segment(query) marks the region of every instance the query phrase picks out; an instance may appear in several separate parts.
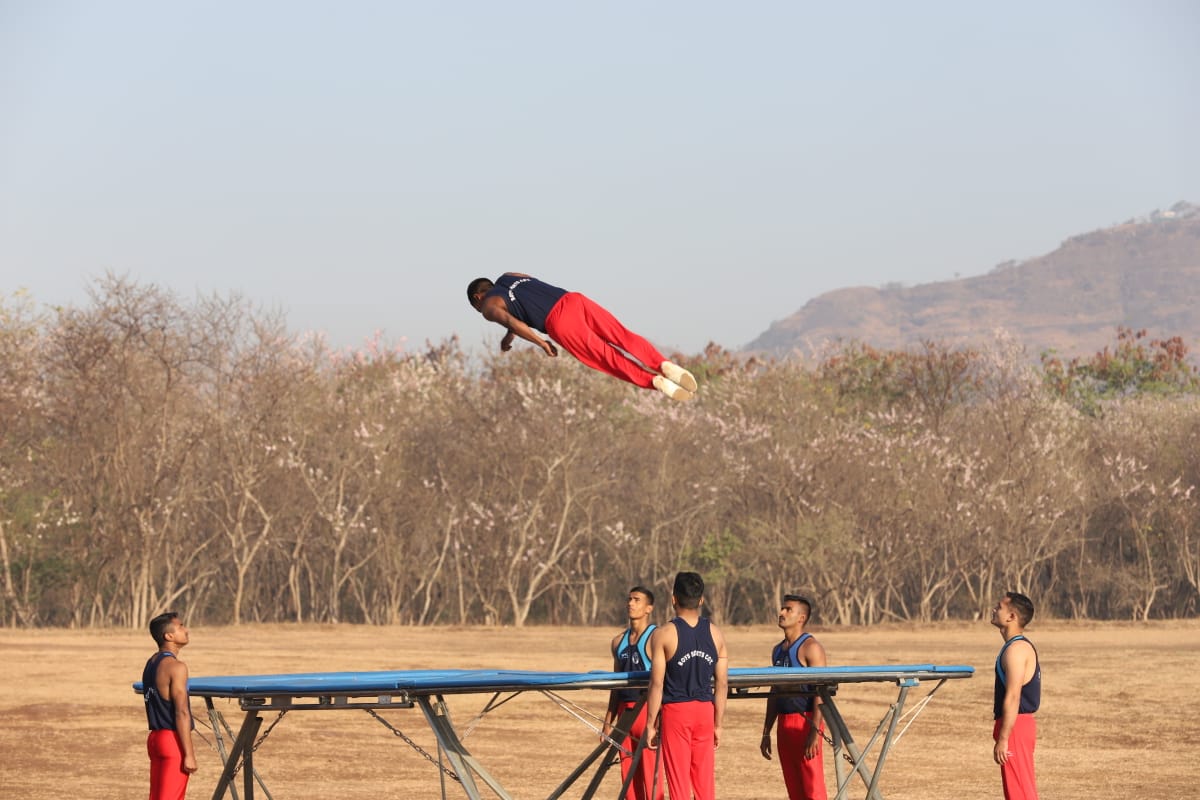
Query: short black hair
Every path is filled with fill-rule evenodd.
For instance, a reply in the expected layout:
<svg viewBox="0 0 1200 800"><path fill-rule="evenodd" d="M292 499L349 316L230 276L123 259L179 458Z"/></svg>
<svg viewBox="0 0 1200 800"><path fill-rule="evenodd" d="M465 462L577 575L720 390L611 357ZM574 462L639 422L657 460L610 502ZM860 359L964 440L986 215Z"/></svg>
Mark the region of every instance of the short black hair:
<svg viewBox="0 0 1200 800"><path fill-rule="evenodd" d="M1009 591L1004 595L1009 599L1011 607L1016 611L1022 627L1027 626L1033 618L1034 614L1034 606L1031 600L1026 595L1016 592Z"/></svg>
<svg viewBox="0 0 1200 800"><path fill-rule="evenodd" d="M179 616L177 612L166 612L155 617L149 622L149 631L157 646L161 648L166 643L165 636L169 628L179 620Z"/></svg>
<svg viewBox="0 0 1200 800"><path fill-rule="evenodd" d="M695 572L679 572L674 579L673 592L676 602L680 608L689 609L698 608L704 592L704 582L701 576Z"/></svg>
<svg viewBox="0 0 1200 800"><path fill-rule="evenodd" d="M474 295L482 290L490 289L493 283L490 279L481 277L475 279L470 282L467 288L467 296L470 304L475 307Z"/></svg>
<svg viewBox="0 0 1200 800"><path fill-rule="evenodd" d="M811 618L813 611L813 605L809 599L804 596L797 594L785 594L782 599L782 606L790 602L795 602L804 606L806 618Z"/></svg>
<svg viewBox="0 0 1200 800"><path fill-rule="evenodd" d="M636 585L629 590L629 594L636 593L641 593L646 597L650 605L654 605L655 601L655 597L653 591L640 585Z"/></svg>

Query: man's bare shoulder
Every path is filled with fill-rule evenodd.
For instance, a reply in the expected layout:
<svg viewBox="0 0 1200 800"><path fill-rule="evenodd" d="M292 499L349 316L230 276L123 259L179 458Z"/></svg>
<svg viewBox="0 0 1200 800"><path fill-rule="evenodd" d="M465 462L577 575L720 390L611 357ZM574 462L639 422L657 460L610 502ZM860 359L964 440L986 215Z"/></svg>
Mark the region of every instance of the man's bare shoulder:
<svg viewBox="0 0 1200 800"><path fill-rule="evenodd" d="M825 647L814 637L810 637L801 647L800 654L802 663L806 666L827 666Z"/></svg>
<svg viewBox="0 0 1200 800"><path fill-rule="evenodd" d="M1018 638L1011 641L1005 653L1006 656L1013 653L1028 654L1033 654L1035 651L1031 642L1022 636L1022 638Z"/></svg>
<svg viewBox="0 0 1200 800"><path fill-rule="evenodd" d="M657 625L651 635L650 642L652 646L660 646L664 643L671 642L677 642L678 638L678 632L676 628L673 624L668 623L661 625Z"/></svg>
<svg viewBox="0 0 1200 800"><path fill-rule="evenodd" d="M722 653L726 646L724 636L718 625L710 623L710 632L714 643L717 647L719 653Z"/></svg>
<svg viewBox="0 0 1200 800"><path fill-rule="evenodd" d="M1002 661L1006 668L1010 668L1017 665L1028 664L1032 665L1036 658L1036 652L1031 643L1027 640L1022 638L1011 642L1004 651Z"/></svg>
<svg viewBox="0 0 1200 800"><path fill-rule="evenodd" d="M173 677L180 676L187 677L188 671L186 663L178 657L168 659L164 659L161 668L166 674Z"/></svg>

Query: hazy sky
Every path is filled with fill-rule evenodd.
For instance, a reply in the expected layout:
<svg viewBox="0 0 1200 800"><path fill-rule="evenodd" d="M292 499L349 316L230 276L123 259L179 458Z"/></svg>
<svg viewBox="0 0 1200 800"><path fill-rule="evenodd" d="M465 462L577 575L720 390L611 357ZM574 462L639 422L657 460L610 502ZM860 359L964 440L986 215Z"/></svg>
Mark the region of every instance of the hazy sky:
<svg viewBox="0 0 1200 800"><path fill-rule="evenodd" d="M199 292L235 293L286 313L292 330L325 330L335 346L357 345L377 331L414 349L458 332L467 347L494 346L502 333L470 310L464 288L471 278L519 270L590 295L658 344L696 352L709 340L737 349L824 291L851 285L913 284L984 273L1001 261L1049 253L1065 238L1187 200L1200 204L1200 2L1151 0L1064 2L554 2L165 2L0 0L0 294L24 287L42 304L84 303L88 284L108 271L172 289L188 302Z"/></svg>

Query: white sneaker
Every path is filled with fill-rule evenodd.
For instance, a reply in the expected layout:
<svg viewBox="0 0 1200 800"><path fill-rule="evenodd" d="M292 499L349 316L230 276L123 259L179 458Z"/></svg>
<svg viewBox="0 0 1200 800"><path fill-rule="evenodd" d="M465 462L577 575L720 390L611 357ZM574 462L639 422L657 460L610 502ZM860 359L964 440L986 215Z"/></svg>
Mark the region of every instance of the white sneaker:
<svg viewBox="0 0 1200 800"><path fill-rule="evenodd" d="M661 375L655 375L651 381L654 387L665 394L670 398L677 401L682 402L689 400L695 395L673 381Z"/></svg>
<svg viewBox="0 0 1200 800"><path fill-rule="evenodd" d="M686 369L670 361L664 361L660 366L661 373L669 380L691 393L695 393L698 387L697 382L693 375Z"/></svg>

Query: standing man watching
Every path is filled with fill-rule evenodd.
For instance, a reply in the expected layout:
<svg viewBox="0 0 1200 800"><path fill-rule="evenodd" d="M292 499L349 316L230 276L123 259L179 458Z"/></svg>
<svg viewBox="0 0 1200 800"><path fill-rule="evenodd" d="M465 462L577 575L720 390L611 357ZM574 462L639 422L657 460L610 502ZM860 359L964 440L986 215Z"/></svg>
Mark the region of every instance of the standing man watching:
<svg viewBox="0 0 1200 800"><path fill-rule="evenodd" d="M651 620L654 604L653 591L641 586L634 586L629 592L627 601L628 627L611 641L614 672L646 671L650 668L651 661L648 651L649 640L657 626ZM636 772L625 795L625 800L663 800L665 779L661 761L656 751L645 748L641 754ZM628 730L628 735L621 743L620 757L622 781L628 780L634 754L645 732L647 708L644 703ZM610 735L615 724L622 714L643 700L646 691L636 689L621 689L610 692L610 699L604 722L604 734Z"/></svg>
<svg viewBox="0 0 1200 800"><path fill-rule="evenodd" d="M1005 800L1038 800L1034 767L1034 753L1036 738L1036 723L1034 715L1040 706L1041 674L1037 652L1032 644L1024 635L1024 629L1033 618L1034 607L1029 597L1015 592L1007 592L992 610L991 624L1000 629L1005 642L996 659L994 693L994 760L1000 766Z"/></svg>
<svg viewBox="0 0 1200 800"><path fill-rule="evenodd" d="M674 800L715 800L715 750L719 747L728 686L728 656L723 636L718 628L700 615L704 588L703 578L695 572L679 572L674 581L672 601L677 616L654 632L650 640L651 681L647 704L647 718L651 727L650 747L661 746L670 797Z"/></svg>
<svg viewBox="0 0 1200 800"><path fill-rule="evenodd" d="M567 291L524 274L510 272L502 275L494 282L486 278L473 279L467 287L468 302L486 319L505 327L507 332L501 341L501 351L508 351L517 336L541 348L547 356L558 356L553 342L542 339L535 331L545 333L585 365L643 388L659 390L675 401L685 401L692 398L697 389L696 380L690 372L668 360L644 338L630 331L610 312L581 293Z"/></svg>
<svg viewBox="0 0 1200 800"><path fill-rule="evenodd" d="M160 650L147 661L143 671L142 682L146 713L150 731L147 740L147 748L150 761L150 800L184 800L190 775L197 770L192 734L193 725L187 688L188 672L186 664L179 659L179 651L189 643L189 633L176 612L168 612L151 619L149 631Z"/></svg>
<svg viewBox="0 0 1200 800"><path fill-rule="evenodd" d="M820 698L815 696L779 697L773 692L767 703L760 750L764 758L771 759L771 730L778 718L777 747L789 800L826 800L821 737L823 726ZM824 647L804 629L810 618L812 605L807 598L794 594L786 594L783 598L777 622L785 637L775 647L772 654L772 665L780 667L822 667L827 665Z"/></svg>

